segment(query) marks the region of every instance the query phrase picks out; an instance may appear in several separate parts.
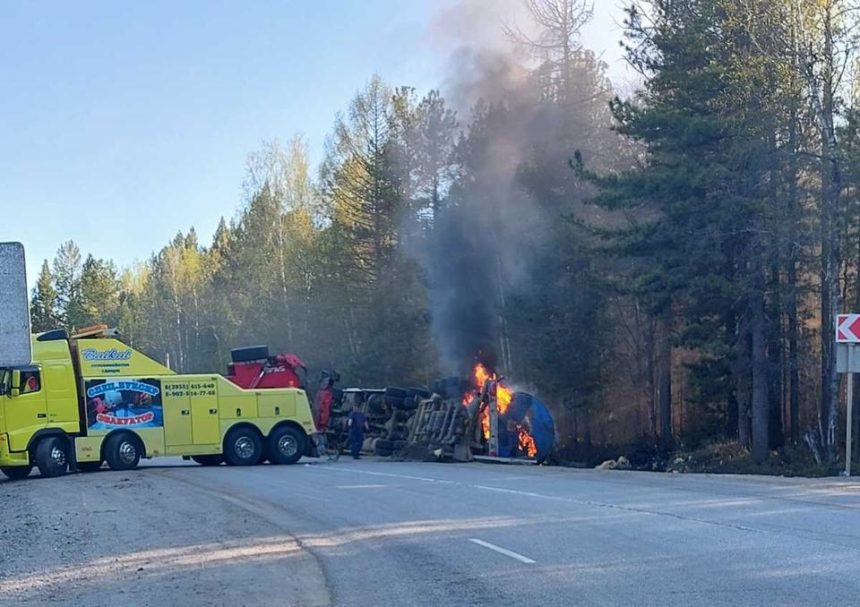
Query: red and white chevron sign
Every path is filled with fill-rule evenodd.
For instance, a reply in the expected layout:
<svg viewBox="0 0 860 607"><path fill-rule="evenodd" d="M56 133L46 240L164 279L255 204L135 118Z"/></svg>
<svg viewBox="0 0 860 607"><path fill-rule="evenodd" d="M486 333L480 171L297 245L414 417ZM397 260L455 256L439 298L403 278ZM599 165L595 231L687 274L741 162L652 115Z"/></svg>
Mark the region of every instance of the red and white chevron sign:
<svg viewBox="0 0 860 607"><path fill-rule="evenodd" d="M860 314L842 314L837 315L836 330L836 343L860 343Z"/></svg>

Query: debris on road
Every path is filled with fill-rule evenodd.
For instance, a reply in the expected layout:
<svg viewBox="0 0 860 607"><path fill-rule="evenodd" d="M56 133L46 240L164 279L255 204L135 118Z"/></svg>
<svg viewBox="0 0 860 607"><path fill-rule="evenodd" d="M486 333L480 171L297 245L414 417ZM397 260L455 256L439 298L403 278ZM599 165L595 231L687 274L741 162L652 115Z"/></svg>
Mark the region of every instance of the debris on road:
<svg viewBox="0 0 860 607"><path fill-rule="evenodd" d="M629 460L625 456L620 456L617 460L611 459L605 461L595 467L595 469L600 470L627 470L631 468Z"/></svg>

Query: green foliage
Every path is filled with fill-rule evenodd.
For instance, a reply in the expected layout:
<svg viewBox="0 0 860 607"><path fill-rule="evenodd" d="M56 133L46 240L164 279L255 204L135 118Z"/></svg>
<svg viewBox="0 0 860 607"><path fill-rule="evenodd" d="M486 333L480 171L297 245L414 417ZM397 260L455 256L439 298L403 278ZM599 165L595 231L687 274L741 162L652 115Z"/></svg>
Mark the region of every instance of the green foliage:
<svg viewBox="0 0 860 607"><path fill-rule="evenodd" d="M119 304L120 285L114 263L96 259L89 255L83 264L80 276L77 282L76 292L77 296L71 300L67 311L69 327L80 328L99 323L115 324L117 319Z"/></svg>
<svg viewBox="0 0 860 607"><path fill-rule="evenodd" d="M42 267L32 294L31 303L31 320L33 332L40 332L49 330L57 327L57 292L54 287L52 275L47 260L44 260Z"/></svg>

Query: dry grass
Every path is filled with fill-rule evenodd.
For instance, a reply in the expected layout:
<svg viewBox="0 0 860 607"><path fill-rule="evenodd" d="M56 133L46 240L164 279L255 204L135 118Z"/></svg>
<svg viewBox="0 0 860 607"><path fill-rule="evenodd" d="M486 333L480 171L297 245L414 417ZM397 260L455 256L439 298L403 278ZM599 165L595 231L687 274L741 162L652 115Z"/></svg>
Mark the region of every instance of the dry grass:
<svg viewBox="0 0 860 607"><path fill-rule="evenodd" d="M728 474L757 474L787 476L819 477L835 473L835 470L827 470L817 466L809 450L805 446L787 447L772 451L764 462L758 463L754 461L749 451L734 442L721 442L710 444L694 451L674 453L667 461L666 471L723 473Z"/></svg>

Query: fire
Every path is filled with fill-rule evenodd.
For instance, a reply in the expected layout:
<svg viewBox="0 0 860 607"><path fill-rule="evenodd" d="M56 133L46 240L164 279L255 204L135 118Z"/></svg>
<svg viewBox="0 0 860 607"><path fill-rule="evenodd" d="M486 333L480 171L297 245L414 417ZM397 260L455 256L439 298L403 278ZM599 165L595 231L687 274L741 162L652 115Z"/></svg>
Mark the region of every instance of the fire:
<svg viewBox="0 0 860 607"><path fill-rule="evenodd" d="M481 419L480 419L482 434L484 440L489 440L490 436L490 423L489 412L488 408L484 408L481 414Z"/></svg>
<svg viewBox="0 0 860 607"><path fill-rule="evenodd" d="M477 390L481 391L485 385L486 381L495 379L496 377L495 373L490 373L484 365L478 362L474 369L474 377Z"/></svg>
<svg viewBox="0 0 860 607"><path fill-rule="evenodd" d="M520 451L527 453L528 457L535 457L537 454L537 448L534 439L526 430L521 428L519 431L519 435L518 440Z"/></svg>
<svg viewBox="0 0 860 607"><path fill-rule="evenodd" d="M482 392L487 382L490 381L494 382L494 387L497 410L500 415L504 415L507 411L512 401L513 393L511 389L501 383L497 375L488 370L483 364L479 363L474 367L473 374L473 378L477 392ZM481 424L482 434L485 440L490 439L490 431L489 408L484 408L481 413ZM466 395L463 400L464 404L468 404L471 399Z"/></svg>
<svg viewBox="0 0 860 607"><path fill-rule="evenodd" d="M478 362L473 370L474 391L467 392L462 399L463 405L469 406L476 394L481 395L488 382L492 382L488 396L495 399L497 411L500 417L506 415L513 400L513 390L501 382L499 377L482 364ZM529 457L535 457L537 453L536 445L526 426L516 424L507 426L508 431L517 432L517 449L520 453L525 454ZM490 438L491 433L490 414L490 406L482 406L480 413L480 424L482 437L487 442Z"/></svg>
<svg viewBox="0 0 860 607"><path fill-rule="evenodd" d="M512 399L512 391L508 388L500 383L496 383L496 396L497 408L500 415L504 415L511 403Z"/></svg>

